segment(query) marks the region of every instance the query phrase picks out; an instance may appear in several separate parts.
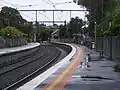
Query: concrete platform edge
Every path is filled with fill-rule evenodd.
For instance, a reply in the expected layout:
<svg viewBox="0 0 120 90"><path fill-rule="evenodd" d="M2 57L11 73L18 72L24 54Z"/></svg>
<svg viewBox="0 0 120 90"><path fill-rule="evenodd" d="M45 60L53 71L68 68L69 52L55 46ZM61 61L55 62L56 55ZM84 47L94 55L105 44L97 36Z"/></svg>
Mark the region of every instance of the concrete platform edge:
<svg viewBox="0 0 120 90"><path fill-rule="evenodd" d="M25 84L27 83L20 87L17 90L28 90L29 89L29 90L33 90L34 88L37 87L39 84L42 83L45 79L47 79L49 76L52 75L54 72L56 72L59 68L62 67L65 63L67 63L75 54L76 53L76 48L73 45L70 44L67 44L67 43L61 43L59 42L61 44L65 44L68 45L72 47L72 51L63 59L62 60L38 76ZM38 81L37 83L36 81ZM39 82L39 83L38 83Z"/></svg>
<svg viewBox="0 0 120 90"><path fill-rule="evenodd" d="M33 46L33 45L26 47L25 48L24 46L28 46L26 45L19 47L15 47L11 48L0 49L1 50L4 52L0 52L0 56L5 55L11 54L14 53L23 51L35 48L39 46L41 44L39 43L34 43L37 44ZM24 47L23 49L22 47L23 47ZM16 49L15 50L15 48L16 48Z"/></svg>

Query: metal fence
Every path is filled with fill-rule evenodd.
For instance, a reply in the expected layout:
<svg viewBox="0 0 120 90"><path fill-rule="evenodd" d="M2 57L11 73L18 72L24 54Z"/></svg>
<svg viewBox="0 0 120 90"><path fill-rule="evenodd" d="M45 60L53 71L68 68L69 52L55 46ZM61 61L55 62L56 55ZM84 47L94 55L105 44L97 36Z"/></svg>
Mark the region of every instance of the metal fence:
<svg viewBox="0 0 120 90"><path fill-rule="evenodd" d="M116 61L116 59L120 61L120 36L112 36L112 38L109 36L105 37L97 37L96 43L96 47L97 51L103 50L103 54L104 56L109 58L112 54L112 59L115 59Z"/></svg>
<svg viewBox="0 0 120 90"><path fill-rule="evenodd" d="M27 43L26 39L22 38L0 38L0 48L11 47L19 46L27 44Z"/></svg>

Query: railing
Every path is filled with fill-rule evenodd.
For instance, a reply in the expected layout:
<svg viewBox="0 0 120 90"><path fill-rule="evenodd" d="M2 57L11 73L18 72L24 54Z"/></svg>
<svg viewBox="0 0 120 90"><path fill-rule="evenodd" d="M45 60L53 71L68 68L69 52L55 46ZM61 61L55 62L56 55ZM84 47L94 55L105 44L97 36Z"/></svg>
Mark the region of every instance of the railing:
<svg viewBox="0 0 120 90"><path fill-rule="evenodd" d="M11 38L3 37L5 38L0 38L0 48L11 47L19 46L24 45L28 44L27 43L26 39L22 38Z"/></svg>
<svg viewBox="0 0 120 90"><path fill-rule="evenodd" d="M112 53L112 59L117 59L118 57L120 57L120 36L112 36L112 43L111 43L110 36L107 36L107 37L97 37L97 40L96 41L98 42L96 43L96 49L97 49L97 51L102 51L103 52L103 56L105 56L106 57L109 58L111 54L110 53ZM103 42L103 45L102 45L102 42ZM111 44L112 44L112 47L111 47ZM103 46L103 49L102 46ZM113 51L111 52L111 51ZM103 40L103 41L102 41ZM112 49L112 50L111 50Z"/></svg>

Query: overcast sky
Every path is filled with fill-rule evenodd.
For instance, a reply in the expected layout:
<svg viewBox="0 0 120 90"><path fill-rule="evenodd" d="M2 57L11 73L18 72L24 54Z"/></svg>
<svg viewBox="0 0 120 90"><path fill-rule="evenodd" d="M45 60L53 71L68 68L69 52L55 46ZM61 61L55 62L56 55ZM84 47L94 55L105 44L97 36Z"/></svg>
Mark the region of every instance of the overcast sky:
<svg viewBox="0 0 120 90"><path fill-rule="evenodd" d="M0 8L4 6L8 6L16 8L19 10L20 9L53 9L57 8L55 9L73 9L77 10L75 9L79 10L84 8L80 8L82 7L78 5L72 2L72 1L74 0L0 0ZM65 11L63 12L59 11L61 12L55 12L55 20L60 21L58 20L63 21L65 20L68 21L70 20L70 12ZM53 20L52 13L53 12L48 12L40 11L42 12L38 12L38 20L40 21L49 20L47 21ZM35 12L20 12L23 17L24 18L28 20L29 21L35 21ZM73 12L72 11L71 16L74 17L78 16L80 18L85 19L84 17L85 13L83 12ZM60 3L64 3L66 2L71 2L73 3L60 4ZM54 4L58 4L55 7L55 8L53 6ZM33 6L28 6L31 5Z"/></svg>

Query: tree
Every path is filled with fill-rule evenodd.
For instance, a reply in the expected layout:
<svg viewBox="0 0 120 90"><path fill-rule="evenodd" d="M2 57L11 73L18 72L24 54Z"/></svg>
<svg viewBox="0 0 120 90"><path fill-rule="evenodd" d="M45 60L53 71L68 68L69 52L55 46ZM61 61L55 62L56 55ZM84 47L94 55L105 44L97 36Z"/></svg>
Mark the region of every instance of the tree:
<svg viewBox="0 0 120 90"><path fill-rule="evenodd" d="M23 19L19 12L15 9L10 7L2 7L2 10L0 12L0 18L4 27L7 26L11 26L16 27L27 22L25 19Z"/></svg>
<svg viewBox="0 0 120 90"><path fill-rule="evenodd" d="M20 32L19 30L14 27L12 27L8 26L0 30L0 35L3 36L11 38L19 38L23 37L24 33Z"/></svg>
<svg viewBox="0 0 120 90"><path fill-rule="evenodd" d="M83 20L78 18L79 17L74 17L76 18L71 18L70 24L69 22L67 26L68 28L68 32L70 37L72 37L73 34L78 33L82 33L82 26L84 26L84 24Z"/></svg>
<svg viewBox="0 0 120 90"><path fill-rule="evenodd" d="M40 37L38 37L42 39L42 41L47 41L49 37L50 38L51 38L51 34L53 31L54 30L47 28L43 28L45 29L40 29Z"/></svg>
<svg viewBox="0 0 120 90"><path fill-rule="evenodd" d="M38 41L40 41L40 39L43 41L47 41L49 37L50 38L51 38L51 34L53 31L53 29L49 27L48 28L45 24L41 24L37 23L37 27L38 27L36 32L37 40Z"/></svg>
<svg viewBox="0 0 120 90"><path fill-rule="evenodd" d="M19 12L15 9L10 7L2 7L2 10L0 12L0 29L5 28L7 26L9 26L14 27L18 29L23 33L27 34L28 36L32 35L33 30L33 26L32 22L28 22L24 19L22 17Z"/></svg>
<svg viewBox="0 0 120 90"><path fill-rule="evenodd" d="M33 26L32 22L26 22L28 23L21 24L18 26L17 27L20 31L24 33L29 35L33 33Z"/></svg>
<svg viewBox="0 0 120 90"><path fill-rule="evenodd" d="M59 37L62 38L66 38L67 36L66 26L61 24L59 27Z"/></svg>
<svg viewBox="0 0 120 90"><path fill-rule="evenodd" d="M112 24L115 25L114 27L116 27L116 23L117 24L119 24L119 22L115 23L115 19L116 20L120 21L118 20L120 19L116 18L120 16L120 15L116 13L119 13L119 10L116 11L116 8L120 6L119 1L120 3L120 0L78 0L78 5L82 5L82 6L86 7L87 10L89 10L89 14L87 16L89 23L89 27L88 27L90 31L89 32L91 36L94 36L94 32L92 31L94 31L94 27L95 23L93 22L96 22L99 27L97 31L99 32L101 31L101 35L102 34L105 32L109 32L108 31L109 26L107 25L107 30L105 25L107 24L104 25L103 24L103 23L107 23L108 24L110 22L114 23ZM100 30L100 29L105 30L103 31ZM117 25L118 28L119 25ZM111 32L113 30L112 28ZM117 17L115 17L116 16L117 14Z"/></svg>

